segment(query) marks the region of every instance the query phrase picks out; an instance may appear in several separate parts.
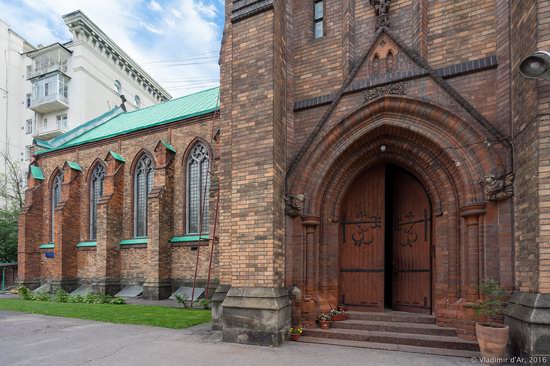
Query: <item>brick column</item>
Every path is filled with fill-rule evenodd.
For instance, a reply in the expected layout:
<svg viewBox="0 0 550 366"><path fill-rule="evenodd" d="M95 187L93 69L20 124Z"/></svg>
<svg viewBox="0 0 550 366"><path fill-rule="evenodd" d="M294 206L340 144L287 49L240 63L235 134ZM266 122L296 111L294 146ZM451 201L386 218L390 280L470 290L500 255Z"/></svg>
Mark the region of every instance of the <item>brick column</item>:
<svg viewBox="0 0 550 366"><path fill-rule="evenodd" d="M462 293L465 294L468 299L474 300L479 298L480 268L480 255L481 251L480 244L480 216L485 215L485 203L473 203L461 208L461 215L464 219L465 226L464 245L466 249L464 252L466 255L462 257L465 262L465 274L463 274L466 284L466 291Z"/></svg>
<svg viewBox="0 0 550 366"><path fill-rule="evenodd" d="M109 152L105 159L106 167L106 174L103 186L103 194L98 203L97 208L96 270L95 278L93 284L93 288L95 292L114 295L120 290L120 276L119 243L122 238L123 216L124 176L124 168L125 160L118 154Z"/></svg>
<svg viewBox="0 0 550 366"><path fill-rule="evenodd" d="M25 286L31 289L37 288L40 284L40 254L39 246L41 242L44 222L43 215L44 180L43 176L38 179L29 174L28 179L28 187L25 193L25 199L23 208L20 215L18 227L18 278L16 282L18 286Z"/></svg>
<svg viewBox="0 0 550 366"><path fill-rule="evenodd" d="M154 186L148 196L148 232L146 280L144 284L144 298L158 300L168 298L172 293L171 274L170 239L173 235L173 181L174 177L173 166L174 148L166 142L159 141L154 151L156 164L154 176Z"/></svg>
<svg viewBox="0 0 550 366"><path fill-rule="evenodd" d="M286 85L285 2L272 0L236 1L226 0L226 42L223 46L232 48L231 59L222 57L222 65L227 62L222 80L228 79L232 86L229 105L224 94L222 101L223 109L227 106L231 109L222 116L221 126L230 136L229 140L222 136L224 144L230 141L231 147L224 152L229 154L229 161L222 162L229 170L222 167L224 184L221 195L231 195L231 202L224 202L223 210L228 209L231 215L221 215L221 228L229 228L230 249L227 243L221 242L222 251L231 250L231 287L223 303L223 341L263 345L280 345L287 336L290 323L290 303L288 293L284 286L284 196L286 129L285 125L286 111L285 89ZM229 183L225 178L225 174L231 177Z"/></svg>
<svg viewBox="0 0 550 366"><path fill-rule="evenodd" d="M76 246L80 240L80 222L81 218L80 213L82 171L78 164L66 161L63 166L63 175L64 179L61 189L61 198L55 212L54 241L54 267L53 278L51 282L53 290L60 287L70 292L77 288L77 257Z"/></svg>
<svg viewBox="0 0 550 366"><path fill-rule="evenodd" d="M306 276L305 287L305 295L303 296L302 313L302 319L305 326L314 326L316 318L320 312L319 307L320 303L318 294L319 288L319 245L317 232L320 221L319 216L302 216L302 223L305 229L305 250L304 257L306 258L305 269Z"/></svg>

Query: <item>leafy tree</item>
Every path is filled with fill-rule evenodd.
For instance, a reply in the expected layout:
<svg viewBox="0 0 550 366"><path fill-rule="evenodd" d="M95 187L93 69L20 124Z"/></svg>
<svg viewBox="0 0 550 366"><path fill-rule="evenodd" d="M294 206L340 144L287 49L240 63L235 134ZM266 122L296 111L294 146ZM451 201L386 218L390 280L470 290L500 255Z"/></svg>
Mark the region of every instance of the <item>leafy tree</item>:
<svg viewBox="0 0 550 366"><path fill-rule="evenodd" d="M18 226L19 210L15 209L9 209L3 210L0 210L0 262L12 262L17 261L17 255L18 249L17 245L18 239Z"/></svg>
<svg viewBox="0 0 550 366"><path fill-rule="evenodd" d="M20 164L10 157L9 153L0 152L0 160L3 160L4 170L0 175L0 262L12 262L17 261L18 221L19 215L23 205L24 181L25 173Z"/></svg>

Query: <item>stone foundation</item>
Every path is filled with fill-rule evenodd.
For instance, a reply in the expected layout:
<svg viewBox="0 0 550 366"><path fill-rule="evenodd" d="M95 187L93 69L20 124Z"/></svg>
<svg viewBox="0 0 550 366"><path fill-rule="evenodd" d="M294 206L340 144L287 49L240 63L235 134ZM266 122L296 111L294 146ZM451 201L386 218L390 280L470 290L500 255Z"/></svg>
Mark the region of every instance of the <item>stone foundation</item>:
<svg viewBox="0 0 550 366"><path fill-rule="evenodd" d="M74 279L52 279L54 280L49 281L51 288L51 293L55 293L59 288L61 288L67 292L70 293L77 289L79 286L78 280Z"/></svg>
<svg viewBox="0 0 550 366"><path fill-rule="evenodd" d="M284 288L238 288L232 287L228 292L222 305L223 309L223 341L227 342L268 346L280 346L287 337L290 325L291 307L288 291Z"/></svg>
<svg viewBox="0 0 550 366"><path fill-rule="evenodd" d="M172 293L172 284L170 279L166 281L156 281L154 282L150 281L146 281L143 285L143 298L150 300L161 300L166 299L170 297Z"/></svg>
<svg viewBox="0 0 550 366"><path fill-rule="evenodd" d="M505 323L510 326L510 341L509 339L510 352L512 355L527 356L550 356L550 294L515 292L511 300L512 304L507 308L506 312Z"/></svg>
<svg viewBox="0 0 550 366"><path fill-rule="evenodd" d="M121 289L121 284L119 279L109 278L94 280L92 284L92 288L93 292L104 294L113 295L117 294Z"/></svg>
<svg viewBox="0 0 550 366"><path fill-rule="evenodd" d="M15 286L17 287L21 287L23 286L31 290L33 290L37 288L41 285L41 281L39 279L29 280L23 280L17 279L15 282Z"/></svg>
<svg viewBox="0 0 550 366"><path fill-rule="evenodd" d="M219 285L216 290L214 294L211 299L212 309L212 330L223 330L223 309L222 304L226 298L227 294L231 287L230 285Z"/></svg>

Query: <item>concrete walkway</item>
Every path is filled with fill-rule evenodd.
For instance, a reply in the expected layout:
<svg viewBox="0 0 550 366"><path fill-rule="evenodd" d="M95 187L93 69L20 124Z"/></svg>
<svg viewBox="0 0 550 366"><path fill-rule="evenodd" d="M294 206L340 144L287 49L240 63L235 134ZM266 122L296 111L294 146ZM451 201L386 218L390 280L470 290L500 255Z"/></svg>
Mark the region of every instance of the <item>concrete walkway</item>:
<svg viewBox="0 0 550 366"><path fill-rule="evenodd" d="M471 360L451 357L429 356L418 354L288 342L278 348L261 347L222 343L220 332L210 332L208 324L182 330L174 330L145 326L121 325L75 319L0 311L0 365L12 366L25 365L103 365L130 366L151 365L157 366L170 365L216 366L220 365L259 366L283 365L287 366L302 365L310 366L361 365L413 366L418 365L434 366L447 365L473 365Z"/></svg>

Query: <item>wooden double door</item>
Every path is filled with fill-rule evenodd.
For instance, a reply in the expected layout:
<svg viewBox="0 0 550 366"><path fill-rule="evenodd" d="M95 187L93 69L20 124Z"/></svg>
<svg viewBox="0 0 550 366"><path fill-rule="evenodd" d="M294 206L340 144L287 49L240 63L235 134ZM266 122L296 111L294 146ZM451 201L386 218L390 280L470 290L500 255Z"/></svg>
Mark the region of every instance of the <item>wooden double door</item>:
<svg viewBox="0 0 550 366"><path fill-rule="evenodd" d="M349 189L343 201L340 243L340 301L355 310L378 311L388 308L396 310L423 313L431 313L431 209L429 199L424 188L416 178L404 170L389 164L380 164L373 167L355 181Z"/></svg>

